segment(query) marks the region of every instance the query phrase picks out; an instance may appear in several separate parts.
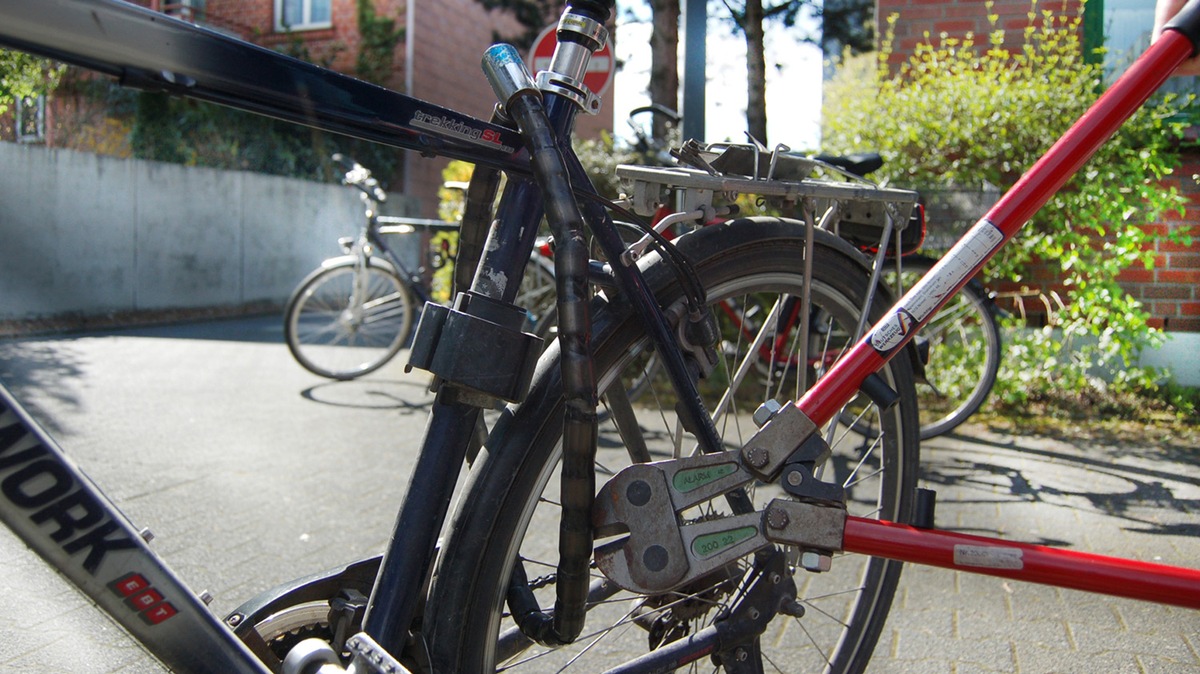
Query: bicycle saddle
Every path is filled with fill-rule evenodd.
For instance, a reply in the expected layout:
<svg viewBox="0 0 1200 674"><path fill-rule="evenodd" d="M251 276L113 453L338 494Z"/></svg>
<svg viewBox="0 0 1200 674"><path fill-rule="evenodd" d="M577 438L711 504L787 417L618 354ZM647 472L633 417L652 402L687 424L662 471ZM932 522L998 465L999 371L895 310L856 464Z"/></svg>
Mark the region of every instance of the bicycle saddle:
<svg viewBox="0 0 1200 674"><path fill-rule="evenodd" d="M855 175L863 177L883 166L883 159L879 153L857 153L848 155L837 155L819 154L813 158L817 160L835 166Z"/></svg>

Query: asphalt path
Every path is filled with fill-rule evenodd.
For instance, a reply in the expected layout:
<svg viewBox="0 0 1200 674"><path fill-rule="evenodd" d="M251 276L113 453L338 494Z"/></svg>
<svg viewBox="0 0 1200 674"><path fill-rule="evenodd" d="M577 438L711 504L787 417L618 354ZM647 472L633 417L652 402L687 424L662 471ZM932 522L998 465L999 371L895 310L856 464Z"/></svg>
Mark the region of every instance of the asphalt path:
<svg viewBox="0 0 1200 674"><path fill-rule="evenodd" d="M270 317L0 342L0 378L132 520L156 533L152 545L194 589L211 592L219 616L278 583L380 552L390 535L395 509L406 488L431 398L424 375L403 373L403 357L359 382L329 382L301 370L283 347L278 317ZM1200 486L1199 449L1163 435L1132 444L1037 438L968 425L961 435L929 441L923 449L923 483L939 493L938 524L954 530L1200 568ZM1200 672L1200 612L935 569L908 567L869 673L1068 672ZM133 673L163 671L8 532L0 528L0 672Z"/></svg>
<svg viewBox="0 0 1200 674"><path fill-rule="evenodd" d="M0 379L138 527L147 527L156 535L151 545L196 590L213 594L212 609L222 616L265 588L382 551L390 533L396 508L405 490L432 397L426 389L427 376L403 373L402 358L362 381L332 382L307 373L292 360L284 345L278 317L257 318L0 343ZM0 672L155 672L154 664L4 529L0 531Z"/></svg>

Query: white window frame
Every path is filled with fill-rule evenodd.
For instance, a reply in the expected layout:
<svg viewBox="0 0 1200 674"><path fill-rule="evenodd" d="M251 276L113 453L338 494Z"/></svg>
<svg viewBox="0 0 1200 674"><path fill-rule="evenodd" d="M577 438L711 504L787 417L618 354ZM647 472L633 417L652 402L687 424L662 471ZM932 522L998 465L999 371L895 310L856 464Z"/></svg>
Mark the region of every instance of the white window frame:
<svg viewBox="0 0 1200 674"><path fill-rule="evenodd" d="M29 97L18 97L15 103L16 140L21 143L45 143L45 110L46 96L35 94ZM34 115L34 133L24 133L28 114Z"/></svg>
<svg viewBox="0 0 1200 674"><path fill-rule="evenodd" d="M332 18L333 0L300 0L302 7L302 18L298 23L291 25L284 25L283 21L284 7L285 0L274 0L274 13L275 31L283 32L322 29L332 27ZM312 7L315 2L326 2L329 6L330 19L323 21L311 21Z"/></svg>

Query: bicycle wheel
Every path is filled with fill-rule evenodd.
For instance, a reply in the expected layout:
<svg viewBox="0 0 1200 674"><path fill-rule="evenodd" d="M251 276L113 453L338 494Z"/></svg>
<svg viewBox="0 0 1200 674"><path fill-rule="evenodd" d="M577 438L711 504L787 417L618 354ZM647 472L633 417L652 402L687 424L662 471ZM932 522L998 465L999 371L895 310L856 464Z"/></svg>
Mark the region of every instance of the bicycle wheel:
<svg viewBox="0 0 1200 674"><path fill-rule="evenodd" d="M918 377L917 390L920 413L920 438L928 439L947 433L961 424L982 406L995 383L1001 356L1001 336L996 317L996 309L983 285L973 278L921 330L916 338L922 350L927 349L924 377ZM937 261L920 255L902 258L903 288L907 290L931 269ZM893 269L885 277L889 288L896 288Z"/></svg>
<svg viewBox="0 0 1200 674"><path fill-rule="evenodd" d="M409 288L390 267L373 260L364 268L359 296L355 294L356 260L351 256L323 266L304 279L289 299L285 312L284 334L289 350L299 363L314 374L338 380L352 379L374 371L389 361L407 341L412 324L413 302Z"/></svg>
<svg viewBox="0 0 1200 674"><path fill-rule="evenodd" d="M524 404L505 411L473 469L446 542L424 621L438 671L603 671L713 623L738 599L736 570L658 597L635 595L595 581L592 588L611 588L590 609L582 637L574 644L556 649L530 645L506 616L505 595L515 567L520 563L542 607L552 606L558 541L546 534L558 530L558 477L562 405L555 345L544 355L533 390ZM859 672L864 668L885 621L900 571L899 563L856 555L838 555L828 573L810 574L791 566L805 617L778 617L759 638L763 662L779 671ZM727 448L739 448L757 429L749 417L763 399L799 393L800 372L815 378L851 341L868 281L865 269L838 240L821 236L814 262L812 303L825 318L811 333L820 357L790 355L799 365L780 376L764 376L752 366L763 353L740 336L743 326L722 317L721 362L700 387L711 410L725 397L724 410L713 415ZM918 443L911 365L903 353L880 373L901 396L899 403L883 410L863 398L852 403L856 414L875 417L883 432L869 439L843 425L824 429L834 453L823 469L822 480L845 484L850 514L905 522L910 518L917 470ZM796 222L754 219L707 227L678 241L678 246L694 263L712 302L730 301L744 317L752 306L772 307L802 293L803 227ZM602 429L596 468L600 481L632 461L667 458L692 448L673 411L672 389L655 381L635 409L639 429L614 429L613 414ZM593 342L600 393L628 390L628 377L643 375L648 349L642 327L616 302L595 313ZM668 306L680 293L671 272L653 256L643 263L659 301ZM756 508L783 493L775 484L750 487ZM795 325L762 320L748 331L791 331ZM719 517L726 504L717 498L697 517ZM771 340L798 350L797 340L770 333Z"/></svg>

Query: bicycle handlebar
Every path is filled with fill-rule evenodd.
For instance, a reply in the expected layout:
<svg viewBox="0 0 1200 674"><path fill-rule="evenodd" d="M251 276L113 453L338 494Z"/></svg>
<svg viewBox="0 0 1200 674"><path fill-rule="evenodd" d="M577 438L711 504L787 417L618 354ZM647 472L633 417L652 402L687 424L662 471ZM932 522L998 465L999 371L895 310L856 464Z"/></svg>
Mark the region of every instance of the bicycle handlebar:
<svg viewBox="0 0 1200 674"><path fill-rule="evenodd" d="M346 185L356 187L369 197L380 203L387 202L387 193L379 185L377 180L373 177L369 169L363 166L353 159L339 153L335 153L330 157L333 161L342 165L346 170L342 182Z"/></svg>
<svg viewBox="0 0 1200 674"><path fill-rule="evenodd" d="M628 114L629 119L641 114L647 113L658 114L663 116L673 123L678 124L682 118L680 114L675 110L661 104L650 104L652 105L642 106L634 109Z"/></svg>

